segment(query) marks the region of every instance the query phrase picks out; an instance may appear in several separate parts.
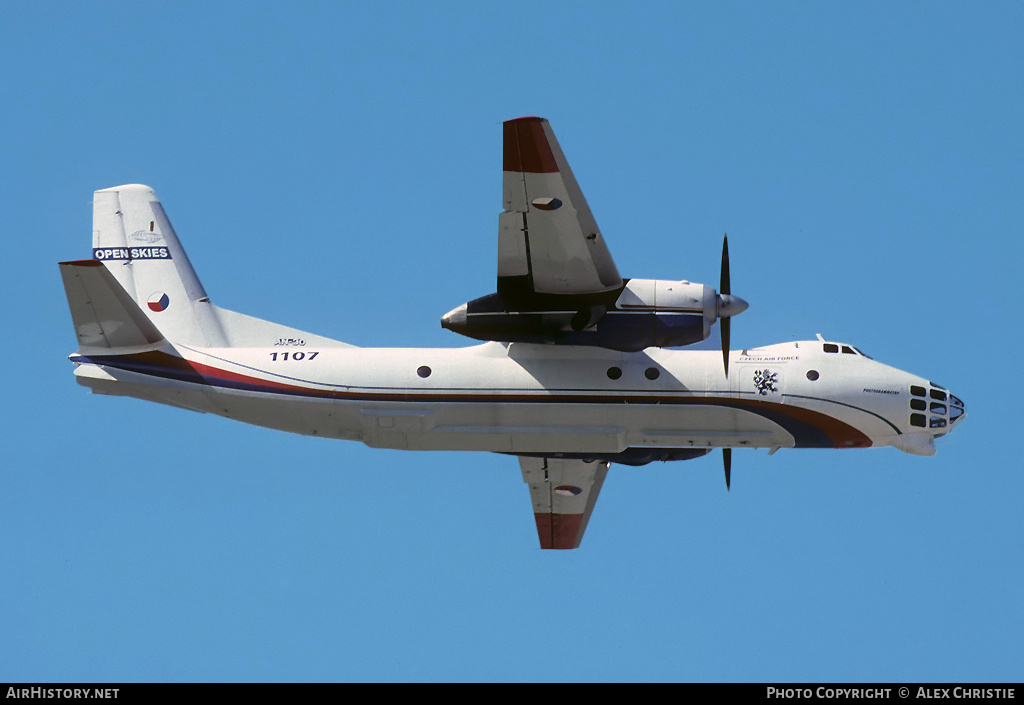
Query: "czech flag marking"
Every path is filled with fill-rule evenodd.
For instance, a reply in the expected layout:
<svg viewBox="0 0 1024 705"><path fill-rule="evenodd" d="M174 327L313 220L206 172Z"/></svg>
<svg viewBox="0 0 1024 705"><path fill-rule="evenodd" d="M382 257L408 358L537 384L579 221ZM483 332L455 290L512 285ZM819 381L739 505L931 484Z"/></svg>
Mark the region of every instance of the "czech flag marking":
<svg viewBox="0 0 1024 705"><path fill-rule="evenodd" d="M156 292L149 297L148 302L148 307L155 312L161 312L167 309L169 305L169 297L164 292Z"/></svg>

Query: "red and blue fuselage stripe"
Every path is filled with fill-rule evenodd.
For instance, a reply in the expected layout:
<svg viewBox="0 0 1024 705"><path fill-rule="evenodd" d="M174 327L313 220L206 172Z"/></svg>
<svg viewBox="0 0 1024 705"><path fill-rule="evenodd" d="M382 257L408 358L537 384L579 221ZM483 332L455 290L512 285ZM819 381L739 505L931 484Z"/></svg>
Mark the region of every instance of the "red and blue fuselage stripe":
<svg viewBox="0 0 1024 705"><path fill-rule="evenodd" d="M254 377L191 361L164 352L152 351L122 355L72 355L72 362L97 365L187 383L250 392L277 394L298 397L356 401L420 403L468 403L643 404L688 406L697 405L735 408L756 414L777 424L793 436L797 447L835 448L872 446L872 442L866 434L843 421L824 413L798 406L742 397L686 395L625 390L615 393L574 390L546 390L534 392L525 390L433 390L379 389L353 387L317 388Z"/></svg>

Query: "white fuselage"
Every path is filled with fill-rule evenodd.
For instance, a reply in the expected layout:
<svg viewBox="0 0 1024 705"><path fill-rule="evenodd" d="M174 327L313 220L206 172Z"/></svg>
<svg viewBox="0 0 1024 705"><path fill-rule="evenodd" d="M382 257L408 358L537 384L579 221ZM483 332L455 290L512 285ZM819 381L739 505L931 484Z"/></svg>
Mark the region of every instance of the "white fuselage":
<svg viewBox="0 0 1024 705"><path fill-rule="evenodd" d="M521 454L592 454L606 458L630 449L692 449L726 447L860 447L892 445L916 454L934 453L933 438L948 432L964 412L925 398L931 424L911 425L912 389L941 393L923 378L880 364L860 354L826 353L820 341L806 341L731 352L728 379L724 375L721 353L652 348L634 354L589 347L490 343L458 349L388 349L287 345L262 348L192 348L179 345L173 351L111 356L75 355L78 380L98 392L139 397L297 433L360 441L374 447L419 450L471 450Z"/></svg>

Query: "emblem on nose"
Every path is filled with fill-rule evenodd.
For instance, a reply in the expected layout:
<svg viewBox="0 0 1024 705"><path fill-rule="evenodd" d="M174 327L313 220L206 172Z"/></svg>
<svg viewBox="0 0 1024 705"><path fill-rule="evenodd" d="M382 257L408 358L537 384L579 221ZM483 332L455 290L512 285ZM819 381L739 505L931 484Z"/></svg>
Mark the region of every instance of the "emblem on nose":
<svg viewBox="0 0 1024 705"><path fill-rule="evenodd" d="M754 372L753 381L755 388L761 396L768 396L769 394L778 392L778 374L767 369L763 370L757 370Z"/></svg>

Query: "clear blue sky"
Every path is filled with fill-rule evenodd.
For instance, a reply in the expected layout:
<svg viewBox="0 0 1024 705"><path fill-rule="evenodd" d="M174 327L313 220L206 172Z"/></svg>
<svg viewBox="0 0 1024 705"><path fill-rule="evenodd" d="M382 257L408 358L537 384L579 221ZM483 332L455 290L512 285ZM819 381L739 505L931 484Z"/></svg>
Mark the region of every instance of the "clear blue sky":
<svg viewBox="0 0 1024 705"><path fill-rule="evenodd" d="M1020 418L1007 391L1020 377L1022 224L1024 220L1024 6L1017 2L409 3L6 2L0 8L0 154L6 271L1 280L6 353L0 506L0 681L423 680L1020 681L1024 599ZM611 471L580 551L540 551L528 497L515 459L484 454L405 453L289 435L138 401L94 396L75 384L67 357L76 347L56 262L90 256L92 191L134 181L155 187L215 304L361 345L454 347L468 342L439 327L441 314L494 288L502 121L522 114L549 117L624 275L717 282L721 235L729 232L733 290L752 305L733 325L734 348L826 335L951 388L967 402L968 418L931 459L891 450L735 452L732 493L726 494L719 457Z"/></svg>

